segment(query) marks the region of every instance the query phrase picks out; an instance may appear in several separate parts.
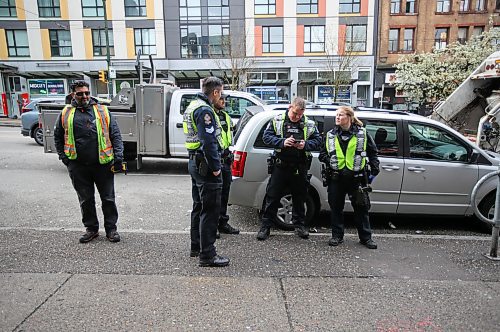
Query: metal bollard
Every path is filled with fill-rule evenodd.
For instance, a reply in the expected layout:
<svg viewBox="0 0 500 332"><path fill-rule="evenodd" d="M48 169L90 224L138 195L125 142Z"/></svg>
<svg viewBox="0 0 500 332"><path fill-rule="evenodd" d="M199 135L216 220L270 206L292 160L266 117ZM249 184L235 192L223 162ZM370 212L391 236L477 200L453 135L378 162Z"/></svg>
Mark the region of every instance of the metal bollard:
<svg viewBox="0 0 500 332"><path fill-rule="evenodd" d="M500 164L498 170L487 174L480 179L474 187L471 196L471 203L475 213L478 218L482 221L492 225L492 236L491 247L489 255L485 254L486 257L493 260L500 260L498 256L498 243L500 231ZM476 199L477 192L481 185L493 176L497 176L498 178L496 194L494 214L493 220L487 218L482 215L477 206L475 197Z"/></svg>

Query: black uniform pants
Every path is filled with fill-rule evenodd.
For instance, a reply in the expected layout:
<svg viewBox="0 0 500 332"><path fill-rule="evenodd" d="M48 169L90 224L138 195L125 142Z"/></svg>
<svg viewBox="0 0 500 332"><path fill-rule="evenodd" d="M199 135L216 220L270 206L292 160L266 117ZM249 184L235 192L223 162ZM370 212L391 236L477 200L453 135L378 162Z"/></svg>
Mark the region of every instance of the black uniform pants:
<svg viewBox="0 0 500 332"><path fill-rule="evenodd" d="M340 239L343 239L344 235L344 212L343 214L346 194L348 195L350 201L353 206L354 214L354 219L358 232L359 239L362 241L366 241L372 238L371 237L372 233L369 220L368 207L355 203L355 192L359 186L358 182L353 179L341 179L330 181L328 188L328 201L330 206L331 212L332 237Z"/></svg>
<svg viewBox="0 0 500 332"><path fill-rule="evenodd" d="M272 172L267 188L265 200L263 208L262 222L262 226L270 228L273 224L280 205L280 201L284 194L289 190L292 196L292 211L292 221L295 226L305 226L305 208L304 204L306 199L309 182L306 169L297 170L297 168L289 167L275 166Z"/></svg>
<svg viewBox="0 0 500 332"><path fill-rule="evenodd" d="M221 206L219 219L218 226L222 226L228 223L229 217L227 213L228 203L230 190L232 179L231 164L225 162L221 164L222 168L221 167L222 183L221 202Z"/></svg>
<svg viewBox="0 0 500 332"><path fill-rule="evenodd" d="M95 205L95 193L94 184L98 191L102 204L102 210L104 217L104 225L106 233L116 230L116 225L118 218L118 211L115 203L114 180L114 174L110 171L111 163L103 165L100 164L88 165L81 164L76 161L71 161L68 166L68 170L73 186L77 193L80 205L82 216L82 221L85 227L92 231L98 231L99 225Z"/></svg>
<svg viewBox="0 0 500 332"><path fill-rule="evenodd" d="M191 227L190 231L191 237L191 250L200 250L200 259L209 259L216 255L216 249L215 245L217 228L220 211L222 183L222 179L221 175L216 177L210 172L205 176L200 175L197 168L195 160L190 159L188 167L192 182L192 190L193 208L191 214Z"/></svg>

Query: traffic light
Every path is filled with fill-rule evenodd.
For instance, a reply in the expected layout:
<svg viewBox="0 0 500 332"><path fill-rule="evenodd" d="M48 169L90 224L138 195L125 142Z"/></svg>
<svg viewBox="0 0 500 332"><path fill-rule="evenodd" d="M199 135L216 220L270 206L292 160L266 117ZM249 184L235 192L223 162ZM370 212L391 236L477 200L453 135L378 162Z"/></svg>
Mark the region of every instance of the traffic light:
<svg viewBox="0 0 500 332"><path fill-rule="evenodd" d="M107 78L106 71L104 70L100 70L99 73L99 81L101 81L105 83L107 83Z"/></svg>

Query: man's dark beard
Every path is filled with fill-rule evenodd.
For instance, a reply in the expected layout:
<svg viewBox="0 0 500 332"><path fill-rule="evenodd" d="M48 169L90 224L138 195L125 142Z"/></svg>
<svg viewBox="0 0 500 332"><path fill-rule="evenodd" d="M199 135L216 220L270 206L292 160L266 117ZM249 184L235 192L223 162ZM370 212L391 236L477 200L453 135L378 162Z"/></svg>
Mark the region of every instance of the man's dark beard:
<svg viewBox="0 0 500 332"><path fill-rule="evenodd" d="M76 98L75 98L78 107L84 108L88 106L90 102L90 100L86 100L85 103L82 98L80 101L76 100Z"/></svg>

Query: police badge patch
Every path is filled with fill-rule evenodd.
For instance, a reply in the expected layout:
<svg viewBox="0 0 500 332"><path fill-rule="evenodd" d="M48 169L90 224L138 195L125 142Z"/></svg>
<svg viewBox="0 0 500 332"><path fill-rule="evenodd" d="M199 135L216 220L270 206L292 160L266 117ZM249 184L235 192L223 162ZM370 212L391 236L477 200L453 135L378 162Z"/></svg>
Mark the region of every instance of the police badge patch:
<svg viewBox="0 0 500 332"><path fill-rule="evenodd" d="M204 121L206 125L210 125L211 123L211 118L209 114L205 114L204 119Z"/></svg>

